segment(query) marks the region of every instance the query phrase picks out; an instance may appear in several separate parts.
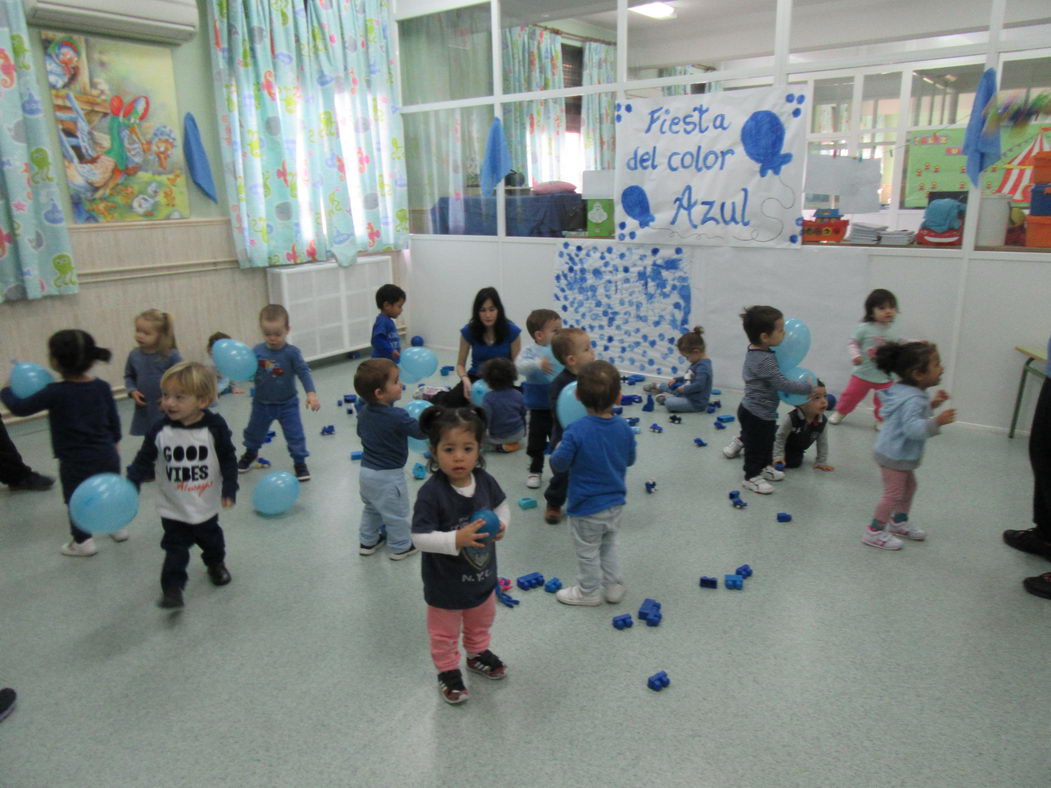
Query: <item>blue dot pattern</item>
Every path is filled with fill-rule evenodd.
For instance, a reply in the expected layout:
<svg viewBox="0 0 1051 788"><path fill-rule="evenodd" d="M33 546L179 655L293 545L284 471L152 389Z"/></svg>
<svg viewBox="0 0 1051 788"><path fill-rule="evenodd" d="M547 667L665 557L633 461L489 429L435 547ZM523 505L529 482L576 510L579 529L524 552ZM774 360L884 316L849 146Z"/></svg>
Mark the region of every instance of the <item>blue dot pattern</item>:
<svg viewBox="0 0 1051 788"><path fill-rule="evenodd" d="M623 371L643 371L656 375L677 374L681 362L675 344L677 339L689 330L692 301L688 265L682 248L651 248L627 246L574 245L563 243L555 276L554 297L565 325L581 328L588 332L599 358L609 361Z"/></svg>

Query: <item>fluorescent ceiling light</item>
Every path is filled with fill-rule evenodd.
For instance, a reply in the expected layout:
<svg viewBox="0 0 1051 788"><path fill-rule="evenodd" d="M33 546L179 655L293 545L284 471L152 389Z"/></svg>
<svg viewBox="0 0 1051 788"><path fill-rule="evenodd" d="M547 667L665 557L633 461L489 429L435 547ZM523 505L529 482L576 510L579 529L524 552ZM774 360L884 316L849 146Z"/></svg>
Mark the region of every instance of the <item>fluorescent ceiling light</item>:
<svg viewBox="0 0 1051 788"><path fill-rule="evenodd" d="M652 2L634 6L628 9L645 16L660 20L672 19L676 18L676 12L675 8L668 4L663 2Z"/></svg>

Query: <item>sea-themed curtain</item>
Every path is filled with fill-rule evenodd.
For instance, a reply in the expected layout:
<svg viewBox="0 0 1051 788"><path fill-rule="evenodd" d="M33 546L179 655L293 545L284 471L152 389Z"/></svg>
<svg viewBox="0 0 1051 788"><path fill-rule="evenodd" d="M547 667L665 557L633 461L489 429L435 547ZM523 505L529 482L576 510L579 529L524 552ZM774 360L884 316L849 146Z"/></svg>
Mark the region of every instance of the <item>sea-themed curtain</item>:
<svg viewBox="0 0 1051 788"><path fill-rule="evenodd" d="M30 55L28 33L21 0L0 0L0 302L40 298L44 296L76 293L78 289L66 221L57 186L55 161L45 120L36 67Z"/></svg>
<svg viewBox="0 0 1051 788"><path fill-rule="evenodd" d="M343 266L353 262L358 251L406 248L409 236L402 124L395 105L393 59L390 35L391 13L388 0L209 0L217 106L223 140L222 157L235 241L242 268L334 259Z"/></svg>
<svg viewBox="0 0 1051 788"><path fill-rule="evenodd" d="M559 179L561 153L566 123L564 98L553 98L504 104L504 124L512 157L512 166L527 177L529 185ZM503 30L502 61L505 93L558 89L564 86L560 34L535 26L519 26Z"/></svg>
<svg viewBox="0 0 1051 788"><path fill-rule="evenodd" d="M614 170L615 156L614 94L609 93L582 96L582 132L586 170ZM583 48L582 84L586 86L612 83L616 81L616 46L587 40Z"/></svg>

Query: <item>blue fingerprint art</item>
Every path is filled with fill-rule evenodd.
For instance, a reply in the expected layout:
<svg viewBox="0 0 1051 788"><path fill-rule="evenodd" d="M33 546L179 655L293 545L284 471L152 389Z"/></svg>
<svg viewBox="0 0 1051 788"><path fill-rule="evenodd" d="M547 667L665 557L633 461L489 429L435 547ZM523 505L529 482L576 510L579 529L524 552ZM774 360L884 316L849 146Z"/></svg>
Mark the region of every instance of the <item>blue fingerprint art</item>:
<svg viewBox="0 0 1051 788"><path fill-rule="evenodd" d="M745 151L750 159L760 165L759 175L764 178L769 172L780 176L781 168L792 160L793 154L782 152L785 136L785 128L780 118L773 111L761 110L752 113L741 129L741 140Z"/></svg>
<svg viewBox="0 0 1051 788"><path fill-rule="evenodd" d="M690 329L692 298L687 261L683 249L564 244L560 252L555 277L554 297L566 326L579 327L587 331L595 347L597 357L611 362L623 372L640 371L655 375L676 375L685 367L675 345L676 340Z"/></svg>

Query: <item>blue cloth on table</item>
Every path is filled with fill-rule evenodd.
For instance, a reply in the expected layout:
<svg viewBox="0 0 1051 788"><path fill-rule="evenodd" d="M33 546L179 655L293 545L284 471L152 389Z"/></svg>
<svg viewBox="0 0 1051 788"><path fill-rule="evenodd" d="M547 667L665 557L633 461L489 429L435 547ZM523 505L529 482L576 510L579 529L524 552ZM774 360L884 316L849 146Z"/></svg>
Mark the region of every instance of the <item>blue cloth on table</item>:
<svg viewBox="0 0 1051 788"><path fill-rule="evenodd" d="M191 113L186 113L184 120L184 155L190 175L195 184L213 201L217 203L216 191L207 154L204 148L195 118Z"/></svg>
<svg viewBox="0 0 1051 788"><path fill-rule="evenodd" d="M964 139L963 150L967 158L966 169L968 177L975 186L979 185L978 179L982 171L993 164L1001 158L1000 134L998 129L987 131L985 109L990 100L994 100L997 90L995 69L990 68L983 72L974 100L970 117Z"/></svg>
<svg viewBox="0 0 1051 788"><path fill-rule="evenodd" d="M966 206L960 201L950 198L942 198L931 201L925 210L924 217L921 227L928 229L933 232L940 233L961 227L960 216L966 212Z"/></svg>
<svg viewBox="0 0 1051 788"><path fill-rule="evenodd" d="M496 186L512 169L512 162L509 147L503 131L502 122L499 117L494 117L489 130L484 157L482 163L480 175L480 182L482 193L488 195L494 190Z"/></svg>
<svg viewBox="0 0 1051 788"><path fill-rule="evenodd" d="M579 230L583 228L583 204L581 195L576 192L543 195L527 194L508 194L505 199L507 232L508 236L531 237L562 237L563 230ZM440 234L496 235L496 196L471 195L462 197L463 227L455 227L451 214L457 209L450 202L450 197L441 197L431 209L431 233Z"/></svg>

